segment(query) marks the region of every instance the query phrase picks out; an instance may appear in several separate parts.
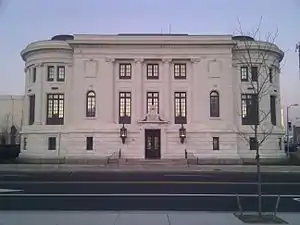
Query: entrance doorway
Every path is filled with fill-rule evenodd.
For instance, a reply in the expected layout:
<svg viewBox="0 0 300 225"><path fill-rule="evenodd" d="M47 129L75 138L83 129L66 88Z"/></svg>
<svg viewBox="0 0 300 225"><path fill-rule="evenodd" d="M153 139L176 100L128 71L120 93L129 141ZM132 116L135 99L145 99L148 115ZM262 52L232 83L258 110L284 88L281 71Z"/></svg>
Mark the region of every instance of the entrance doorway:
<svg viewBox="0 0 300 225"><path fill-rule="evenodd" d="M160 159L161 157L161 146L160 142L161 136L161 131L158 129L146 129L145 132L145 158L148 159Z"/></svg>

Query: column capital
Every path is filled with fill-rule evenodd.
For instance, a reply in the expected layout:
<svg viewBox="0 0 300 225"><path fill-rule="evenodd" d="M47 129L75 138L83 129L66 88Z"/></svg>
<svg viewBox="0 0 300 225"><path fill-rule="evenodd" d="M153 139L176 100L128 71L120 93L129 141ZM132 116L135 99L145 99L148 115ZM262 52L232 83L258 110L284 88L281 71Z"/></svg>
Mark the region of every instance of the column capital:
<svg viewBox="0 0 300 225"><path fill-rule="evenodd" d="M199 58L192 58L190 59L192 63L198 63L202 60Z"/></svg>
<svg viewBox="0 0 300 225"><path fill-rule="evenodd" d="M35 66L37 67L44 67L44 63L40 63Z"/></svg>
<svg viewBox="0 0 300 225"><path fill-rule="evenodd" d="M111 63L115 62L115 58L110 57L106 57L105 60L105 62Z"/></svg>
<svg viewBox="0 0 300 225"><path fill-rule="evenodd" d="M134 61L136 63L140 63L144 61L144 59L142 58L135 58Z"/></svg>
<svg viewBox="0 0 300 225"><path fill-rule="evenodd" d="M234 68L238 68L238 64L237 63L233 63L232 66Z"/></svg>
<svg viewBox="0 0 300 225"><path fill-rule="evenodd" d="M165 63L170 63L172 60L172 58L162 58L162 62Z"/></svg>

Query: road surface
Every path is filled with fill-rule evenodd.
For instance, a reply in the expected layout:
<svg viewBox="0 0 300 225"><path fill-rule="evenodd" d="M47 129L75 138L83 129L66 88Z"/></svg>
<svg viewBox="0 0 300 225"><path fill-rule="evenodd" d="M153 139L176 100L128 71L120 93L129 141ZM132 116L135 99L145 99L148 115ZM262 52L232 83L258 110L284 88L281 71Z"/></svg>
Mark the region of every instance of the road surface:
<svg viewBox="0 0 300 225"><path fill-rule="evenodd" d="M255 173L205 172L109 172L65 172L49 173L45 172L39 173L28 172L14 173L0 172L0 210L171 210L194 211L238 211L237 195L239 195L241 205L244 210L257 211L257 186ZM262 175L263 207L264 211L274 211L278 195L281 195L278 210L280 212L300 212L300 175L295 173L267 173Z"/></svg>

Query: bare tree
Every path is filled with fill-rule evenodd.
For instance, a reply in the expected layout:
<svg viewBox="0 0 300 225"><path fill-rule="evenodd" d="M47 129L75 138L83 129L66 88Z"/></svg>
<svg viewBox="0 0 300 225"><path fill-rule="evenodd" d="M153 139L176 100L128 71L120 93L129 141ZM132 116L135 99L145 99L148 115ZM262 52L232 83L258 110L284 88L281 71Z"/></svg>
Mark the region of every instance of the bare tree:
<svg viewBox="0 0 300 225"><path fill-rule="evenodd" d="M6 144L8 143L9 131L10 118L10 114L6 114L2 120L0 122L0 143L2 144Z"/></svg>
<svg viewBox="0 0 300 225"><path fill-rule="evenodd" d="M235 36L236 44L234 48L234 59L240 69L240 78L242 82L240 83L241 101L239 112L242 118L242 124L247 126L242 126L238 132L240 137L245 140L248 145L254 150L256 150L257 179L258 197L258 212L259 216L262 216L262 198L260 158L260 150L264 142L273 134L274 126L276 126L276 114L274 115L271 111L273 106L276 112L276 102L279 102L279 97L274 96L272 83L274 82L275 74L280 74L280 62L283 56L283 52L274 44L278 34L278 30L274 33L267 33L263 39L261 39L261 18L258 27L253 31L248 33L244 33L240 22L239 20L239 36Z"/></svg>
<svg viewBox="0 0 300 225"><path fill-rule="evenodd" d="M12 113L7 113L0 121L0 144L15 144L20 142L19 138L18 140L19 133L19 129L20 129L18 125L14 123L14 118Z"/></svg>

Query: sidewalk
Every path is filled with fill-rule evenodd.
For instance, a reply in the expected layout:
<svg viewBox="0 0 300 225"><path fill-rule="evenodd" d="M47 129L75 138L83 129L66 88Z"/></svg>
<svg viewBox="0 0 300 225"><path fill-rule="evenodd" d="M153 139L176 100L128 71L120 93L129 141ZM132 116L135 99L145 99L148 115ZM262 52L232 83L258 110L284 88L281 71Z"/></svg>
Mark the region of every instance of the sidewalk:
<svg viewBox="0 0 300 225"><path fill-rule="evenodd" d="M116 165L108 166L98 165L58 164L0 164L0 172L107 172L111 171L112 172L144 172L142 171L149 172L239 172L252 173L256 172L256 165L192 165L188 166L186 165L178 165L174 166L166 165L122 165L118 166ZM300 173L300 166L279 166L261 165L261 172L272 173Z"/></svg>
<svg viewBox="0 0 300 225"><path fill-rule="evenodd" d="M147 225L201 225L199 224L208 225L243 225L244 223L238 219L231 213L200 212L126 212L92 211L90 212L86 211L82 212L78 211L74 212L70 211L0 211L0 225L15 225L19 224L26 225L66 225L70 224L75 225ZM298 225L300 220L300 213L279 213L277 216L286 221L290 225Z"/></svg>

